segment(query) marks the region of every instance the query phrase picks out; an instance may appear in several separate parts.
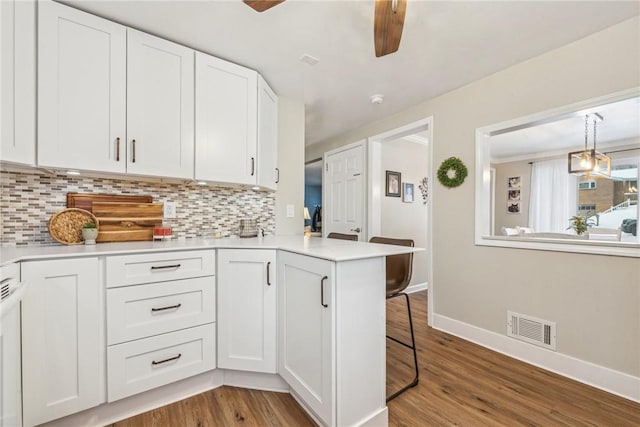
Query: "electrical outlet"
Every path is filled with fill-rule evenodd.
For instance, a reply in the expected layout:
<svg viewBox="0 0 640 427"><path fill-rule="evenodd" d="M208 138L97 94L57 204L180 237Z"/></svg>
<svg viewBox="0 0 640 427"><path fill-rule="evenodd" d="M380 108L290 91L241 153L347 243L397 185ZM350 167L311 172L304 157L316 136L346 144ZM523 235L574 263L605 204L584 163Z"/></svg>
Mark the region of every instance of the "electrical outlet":
<svg viewBox="0 0 640 427"><path fill-rule="evenodd" d="M163 209L163 216L165 219L169 219L176 218L177 216L176 203L174 202L164 202Z"/></svg>
<svg viewBox="0 0 640 427"><path fill-rule="evenodd" d="M286 215L288 218L292 218L295 216L294 205L290 204L286 205Z"/></svg>

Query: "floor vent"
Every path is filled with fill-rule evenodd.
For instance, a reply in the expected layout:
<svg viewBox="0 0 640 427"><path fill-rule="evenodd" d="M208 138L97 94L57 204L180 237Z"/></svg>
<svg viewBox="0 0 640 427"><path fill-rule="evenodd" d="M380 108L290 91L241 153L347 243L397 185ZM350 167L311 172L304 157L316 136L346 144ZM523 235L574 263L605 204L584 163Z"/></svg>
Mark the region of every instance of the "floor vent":
<svg viewBox="0 0 640 427"><path fill-rule="evenodd" d="M509 311L507 313L507 335L514 338L556 351L556 323Z"/></svg>

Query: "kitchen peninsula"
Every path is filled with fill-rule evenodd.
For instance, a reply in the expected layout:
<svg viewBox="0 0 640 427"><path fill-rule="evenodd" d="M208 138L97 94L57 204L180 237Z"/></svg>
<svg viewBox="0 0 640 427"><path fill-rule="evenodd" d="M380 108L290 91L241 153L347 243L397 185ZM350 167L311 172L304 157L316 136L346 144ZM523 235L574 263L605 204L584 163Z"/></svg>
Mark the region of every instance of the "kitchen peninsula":
<svg viewBox="0 0 640 427"><path fill-rule="evenodd" d="M22 281L28 283L22 311L23 333L22 356L24 425L104 425L226 384L243 387L290 392L318 424L332 426L387 425L385 394L385 257L422 249L337 240L291 236L243 239L193 239L153 242L106 243L93 246L40 246L0 249L0 265L20 263Z"/></svg>

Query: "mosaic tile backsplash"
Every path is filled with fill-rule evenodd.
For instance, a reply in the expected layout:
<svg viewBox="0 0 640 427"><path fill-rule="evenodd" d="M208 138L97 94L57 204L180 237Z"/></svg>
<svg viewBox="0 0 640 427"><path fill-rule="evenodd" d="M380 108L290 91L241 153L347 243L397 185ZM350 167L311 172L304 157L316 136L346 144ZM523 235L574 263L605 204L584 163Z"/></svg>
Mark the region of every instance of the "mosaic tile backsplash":
<svg viewBox="0 0 640 427"><path fill-rule="evenodd" d="M275 234L275 193L242 188L201 186L191 183L183 184L148 182L141 180L122 180L106 178L72 177L65 175L50 175L39 171L29 172L18 172L2 170L0 174L0 182L2 193L0 200L0 243L5 244L27 245L48 244L57 244L50 236L48 230L48 220L55 213L65 208L67 192L84 193L147 195L153 196L153 202L176 202L177 218L168 220L176 236L195 237L212 237L219 231L223 237L237 235L240 218L256 219L259 227L264 229L266 234Z"/></svg>

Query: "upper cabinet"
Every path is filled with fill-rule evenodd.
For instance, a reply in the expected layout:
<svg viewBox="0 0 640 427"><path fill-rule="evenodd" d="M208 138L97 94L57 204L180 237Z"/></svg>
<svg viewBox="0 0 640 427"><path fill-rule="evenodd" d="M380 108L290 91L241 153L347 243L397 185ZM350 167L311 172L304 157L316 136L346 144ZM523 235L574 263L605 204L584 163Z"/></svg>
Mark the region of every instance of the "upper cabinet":
<svg viewBox="0 0 640 427"><path fill-rule="evenodd" d="M269 189L276 190L280 175L277 165L278 133L278 99L276 95L261 76L258 76L258 139L257 146L258 154L257 175L257 185Z"/></svg>
<svg viewBox="0 0 640 427"><path fill-rule="evenodd" d="M196 155L195 178L199 180L255 185L257 177L257 80L258 74L254 71L196 51Z"/></svg>
<svg viewBox="0 0 640 427"><path fill-rule="evenodd" d="M279 179L277 164L277 97L257 72L55 2L43 1L38 6L38 138L37 165L44 167L166 177L255 186L275 190ZM3 14L3 123L4 119L5 87L14 88L8 76L5 81L4 43L6 2L2 2ZM12 143L14 138L5 137L3 125L3 145ZM35 142L30 156L35 159Z"/></svg>
<svg viewBox="0 0 640 427"><path fill-rule="evenodd" d="M251 185L258 185L265 188L276 189L278 180L277 161L277 97L257 72L246 68L196 51L196 155L195 178L200 180Z"/></svg>
<svg viewBox="0 0 640 427"><path fill-rule="evenodd" d="M42 166L172 177L193 179L193 50L125 27L107 20L52 2L43 2L39 8L39 25L38 164Z"/></svg>
<svg viewBox="0 0 640 427"><path fill-rule="evenodd" d="M194 51L186 47L131 29L127 29L127 172L142 175L156 175L192 179L194 166Z"/></svg>
<svg viewBox="0 0 640 427"><path fill-rule="evenodd" d="M0 54L0 114L1 128L0 160L19 164L35 165L36 139L36 13L35 0L26 1L4 0L0 2L0 37L1 43Z"/></svg>
<svg viewBox="0 0 640 427"><path fill-rule="evenodd" d="M40 2L39 7L38 57L38 165L48 167L73 168L109 172L126 172L125 146L126 130L126 27L54 2Z"/></svg>

